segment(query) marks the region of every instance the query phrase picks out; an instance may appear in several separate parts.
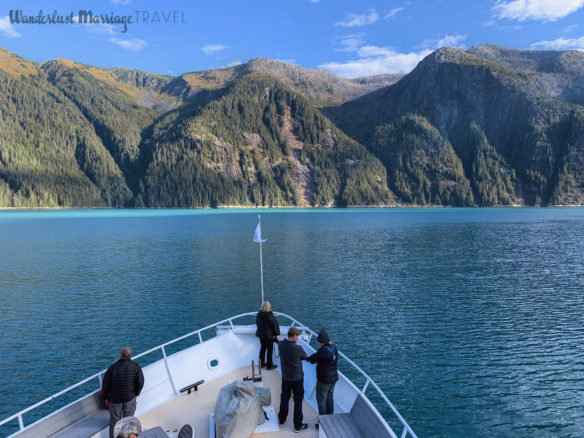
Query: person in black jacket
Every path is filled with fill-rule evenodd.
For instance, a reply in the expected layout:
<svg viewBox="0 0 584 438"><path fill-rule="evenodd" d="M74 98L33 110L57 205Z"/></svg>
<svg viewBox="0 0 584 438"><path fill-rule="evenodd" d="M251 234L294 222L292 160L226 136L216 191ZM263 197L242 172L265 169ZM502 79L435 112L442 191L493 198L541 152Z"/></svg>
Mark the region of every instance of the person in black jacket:
<svg viewBox="0 0 584 438"><path fill-rule="evenodd" d="M277 368L277 366L273 364L273 343L280 334L280 327L274 315L271 310L271 302L265 301L262 305L256 317L256 322L257 328L256 335L260 340L260 349L259 358L260 366L269 370Z"/></svg>
<svg viewBox="0 0 584 438"><path fill-rule="evenodd" d="M298 432L307 428L307 424L302 422L303 418L302 409L302 403L304 395L304 378L302 362L307 359L306 351L297 343L299 332L296 327L290 327L288 334L288 338L279 342L279 347L282 376L281 398L278 416L280 426L284 426L288 413L290 396L293 391L294 413L293 419L295 432Z"/></svg>
<svg viewBox="0 0 584 438"><path fill-rule="evenodd" d="M108 368L104 376L102 391L105 400L109 402L110 422L109 437L113 438L114 427L117 421L124 417L133 416L136 409L136 398L140 393L144 385L144 377L141 367L130 359L132 350L128 347L124 347L121 351L119 360L118 360Z"/></svg>
<svg viewBox="0 0 584 438"><path fill-rule="evenodd" d="M319 413L319 415L328 415L334 413L334 402L333 395L335 384L339 380L337 368L338 358L338 350L335 345L331 342L327 332L323 328L318 335L317 340L321 346L317 352L308 357L308 362L317 364L316 371L317 377L316 392L316 396Z"/></svg>

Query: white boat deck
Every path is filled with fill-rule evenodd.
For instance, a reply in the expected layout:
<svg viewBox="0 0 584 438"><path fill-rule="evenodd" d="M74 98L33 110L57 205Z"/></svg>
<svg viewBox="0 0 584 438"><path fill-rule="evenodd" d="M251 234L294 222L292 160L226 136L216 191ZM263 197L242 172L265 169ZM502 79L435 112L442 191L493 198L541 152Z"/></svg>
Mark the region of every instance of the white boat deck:
<svg viewBox="0 0 584 438"><path fill-rule="evenodd" d="M170 437L175 436L182 425L191 424L195 430L195 437L209 437L209 421L210 415L214 410L218 392L221 388L229 383L250 375L250 366L239 369L199 387L198 391L194 391L189 395L185 393L170 402L139 417L144 429L153 428L160 425ZM293 402L291 398L289 413L285 425L277 432L268 432L253 434L253 438L276 438L295 437L318 438L318 431L315 427L317 420L317 413L311 405L304 399L303 404L304 422L310 426L299 434L294 433L292 417L293 413ZM277 415L280 403L281 374L277 370L267 371L262 369L263 386L271 389L272 405Z"/></svg>
<svg viewBox="0 0 584 438"><path fill-rule="evenodd" d="M138 399L136 414L141 421L144 430L159 431L164 430L170 438L175 438L180 428L185 424L190 424L195 430L196 438L210 438L210 417L214 410L219 390L229 383L252 375L251 363L258 360L259 343L255 335L255 325L235 325L232 321L244 317L254 317L256 312L249 312L195 331L136 356L134 360L141 361L141 357L152 354L161 354L162 358L144 367L145 385ZM341 372L335 388L335 415L327 419L327 427L337 427L337 431L327 436L340 436L338 432L342 430L343 435L380 438L417 437L403 418L375 383L355 364L340 351L339 357L365 378L365 383L360 389ZM20 431L11 436L22 438L52 436L57 433L74 438L108 438L107 418L103 418L98 394L94 389L87 395L54 412L33 424L24 427L23 415L78 387L97 380L100 386L104 370L0 422L0 426L9 422L18 423ZM324 431L314 428L317 421L315 389L316 385L316 373L314 364L303 363L304 379L303 421L309 428L296 435L293 428L293 399L290 400L289 413L285 425L279 429L275 416L279 410L281 381L280 369L269 371L262 370L263 386L271 390L271 406L266 409L274 420L258 427L264 431L255 433L252 437L263 438L296 436L316 438ZM386 403L403 427L399 436L392 430L365 394L367 388L376 392ZM309 355L315 351L310 345L310 339L316 337L315 333L285 314L277 313L279 317L286 318L306 333L298 341ZM167 348L182 340L191 345L169 354ZM181 389L188 387L201 380L205 382L190 394L180 393ZM351 423L362 432L347 435L344 423ZM211 339L203 340L201 332L216 331ZM99 420L88 429L87 418ZM276 347L274 353L274 364L280 365ZM283 334L289 327L281 326Z"/></svg>

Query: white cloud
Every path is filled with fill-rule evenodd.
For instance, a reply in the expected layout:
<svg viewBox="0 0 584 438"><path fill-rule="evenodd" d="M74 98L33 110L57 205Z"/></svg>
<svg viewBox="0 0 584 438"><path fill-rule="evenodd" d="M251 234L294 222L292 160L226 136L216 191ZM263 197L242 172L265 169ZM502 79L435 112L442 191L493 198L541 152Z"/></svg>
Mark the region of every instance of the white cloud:
<svg viewBox="0 0 584 438"><path fill-rule="evenodd" d="M139 39L135 38L130 40L123 40L116 38L110 38L108 41L119 46L127 50L135 52L139 52L145 48L148 45L146 41Z"/></svg>
<svg viewBox="0 0 584 438"><path fill-rule="evenodd" d="M83 26L87 26L88 31L91 33L103 34L108 35L114 35L120 33L115 31L115 27L113 25L106 23L88 23L83 25Z"/></svg>
<svg viewBox="0 0 584 438"><path fill-rule="evenodd" d="M441 38L433 40L426 40L413 51L401 53L392 48L367 44L364 40L365 33L346 35L339 42L340 48L335 50L339 52L348 52L355 53L357 59L344 62L331 62L322 64L317 67L330 71L339 76L352 78L391 73L408 73L425 57L440 47L448 46L460 48L464 48L463 43L468 35L446 35Z"/></svg>
<svg viewBox="0 0 584 438"><path fill-rule="evenodd" d="M212 55L220 51L230 48L229 46L220 44L211 44L213 45L208 45L201 47L201 50L207 55Z"/></svg>
<svg viewBox="0 0 584 438"><path fill-rule="evenodd" d="M385 15L384 19L388 19L394 17L396 14L405 9L404 7L400 7L392 9L389 13Z"/></svg>
<svg viewBox="0 0 584 438"><path fill-rule="evenodd" d="M227 63L227 67L233 67L239 65L241 65L243 62L240 60L236 60L232 62L228 64Z"/></svg>
<svg viewBox="0 0 584 438"><path fill-rule="evenodd" d="M496 29L506 31L516 31L521 29L522 27L518 25L503 25L498 22L494 19L491 19L486 22L481 26L484 27L493 27Z"/></svg>
<svg viewBox="0 0 584 438"><path fill-rule="evenodd" d="M418 47L419 48L436 50L442 47L452 47L460 49L464 49L467 47L462 43L467 37L466 33L463 35L444 35L443 37L436 39L427 39L422 42Z"/></svg>
<svg viewBox="0 0 584 438"><path fill-rule="evenodd" d="M578 28L578 24L572 24L572 25L565 27L567 28L562 29L562 33L566 34L570 33L574 31Z"/></svg>
<svg viewBox="0 0 584 438"><path fill-rule="evenodd" d="M584 50L584 37L579 37L581 38L569 39L559 38L554 40L542 41L531 44L530 48L536 50L540 49L549 50L569 50L567 49Z"/></svg>
<svg viewBox="0 0 584 438"><path fill-rule="evenodd" d="M320 0L308 0L312 3L319 3Z"/></svg>
<svg viewBox="0 0 584 438"><path fill-rule="evenodd" d="M356 34L348 35L342 38L339 42L340 48L334 50L336 51L343 52L357 52L360 47L367 43L363 40L364 34L360 34Z"/></svg>
<svg viewBox="0 0 584 438"><path fill-rule="evenodd" d="M355 53L358 59L351 60L347 62L331 62L317 66L340 76L351 78L390 73L408 73L425 57L440 47L448 46L462 49L465 48L463 42L468 35L446 35L438 39L424 41L417 47L418 51L413 51L406 53L400 53L390 47L377 46L368 44L364 41L364 33L344 36L339 42L340 48L335 50L339 52L348 52Z"/></svg>
<svg viewBox="0 0 584 438"><path fill-rule="evenodd" d="M6 17L0 17L0 34L7 37L12 38L16 38L21 36L21 34L16 31L13 27L8 16L4 16Z"/></svg>
<svg viewBox="0 0 584 438"><path fill-rule="evenodd" d="M519 21L534 20L546 22L557 21L576 11L584 6L584 0L498 0L492 8L493 15L499 19L506 19Z"/></svg>
<svg viewBox="0 0 584 438"><path fill-rule="evenodd" d="M419 52L399 53L391 48L366 45L358 49L357 54L359 59L354 60L343 63L336 62L332 62L319 65L318 67L342 77L352 78L391 73L408 73L419 63L418 62L433 51L426 49Z"/></svg>
<svg viewBox="0 0 584 438"><path fill-rule="evenodd" d="M127 5L131 3L133 1L131 0L110 0L111 2L112 3L116 5Z"/></svg>
<svg viewBox="0 0 584 438"><path fill-rule="evenodd" d="M342 21L335 23L335 26L346 27L352 27L368 25L373 24L378 21L380 17L378 13L374 10L370 10L362 14L358 14L348 13L345 14L346 21Z"/></svg>
<svg viewBox="0 0 584 438"><path fill-rule="evenodd" d="M445 35L444 37L435 42L433 47L437 49L441 47L453 47L462 49L466 47L462 43L467 37L467 35Z"/></svg>

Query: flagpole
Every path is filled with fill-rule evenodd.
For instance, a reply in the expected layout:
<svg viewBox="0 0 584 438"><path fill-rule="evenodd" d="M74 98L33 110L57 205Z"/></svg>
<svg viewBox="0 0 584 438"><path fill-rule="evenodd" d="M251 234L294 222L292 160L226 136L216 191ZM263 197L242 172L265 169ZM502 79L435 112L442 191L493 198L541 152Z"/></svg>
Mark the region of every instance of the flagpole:
<svg viewBox="0 0 584 438"><path fill-rule="evenodd" d="M263 266L262 247L262 243L260 238L260 261L261 281L261 287L262 301L262 305L264 301L264 295L263 276ZM261 227L261 217L262 216L258 215L258 223Z"/></svg>

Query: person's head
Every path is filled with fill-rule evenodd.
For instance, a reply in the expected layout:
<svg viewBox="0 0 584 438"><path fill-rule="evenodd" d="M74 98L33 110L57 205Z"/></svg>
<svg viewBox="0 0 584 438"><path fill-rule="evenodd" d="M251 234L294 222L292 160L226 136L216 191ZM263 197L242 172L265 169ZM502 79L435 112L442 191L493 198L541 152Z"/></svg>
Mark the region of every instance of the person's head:
<svg viewBox="0 0 584 438"><path fill-rule="evenodd" d="M132 352L130 348L126 346L127 347L123 347L120 353L120 359L130 359L131 355Z"/></svg>
<svg viewBox="0 0 584 438"><path fill-rule="evenodd" d="M125 417L121 419L115 424L114 429L114 436L117 438L138 438L138 437L142 430L141 424L138 418L132 416L128 417Z"/></svg>
<svg viewBox="0 0 584 438"><path fill-rule="evenodd" d="M271 305L269 301L264 301L261 306L260 311L265 312L270 312L271 310Z"/></svg>
<svg viewBox="0 0 584 438"><path fill-rule="evenodd" d="M317 339L317 340L321 345L325 345L330 343L330 339L328 333L325 331L327 330L322 329L319 333Z"/></svg>
<svg viewBox="0 0 584 438"><path fill-rule="evenodd" d="M138 437L141 432L141 425L138 423L134 422L130 422L125 425L122 428L120 435L123 438L138 438Z"/></svg>
<svg viewBox="0 0 584 438"><path fill-rule="evenodd" d="M294 342L296 342L300 333L296 327L290 327L288 331L288 340Z"/></svg>

